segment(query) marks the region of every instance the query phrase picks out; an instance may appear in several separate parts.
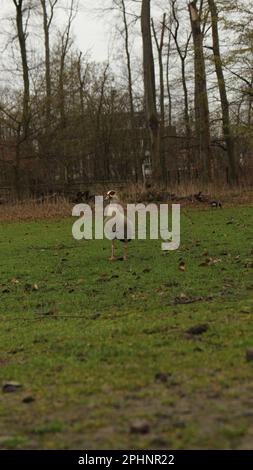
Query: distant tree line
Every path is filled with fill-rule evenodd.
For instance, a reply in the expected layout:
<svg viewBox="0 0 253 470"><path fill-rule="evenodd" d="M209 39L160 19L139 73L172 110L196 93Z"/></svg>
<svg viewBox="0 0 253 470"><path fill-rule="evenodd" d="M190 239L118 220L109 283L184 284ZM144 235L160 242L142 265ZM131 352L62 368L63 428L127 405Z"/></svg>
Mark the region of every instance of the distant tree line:
<svg viewBox="0 0 253 470"><path fill-rule="evenodd" d="M149 0L108 0L101 5L101 11L117 32L117 42L123 46L113 50L107 63L95 63L89 53L79 52L74 42L75 20L83 1L69 0L12 0L8 12L0 19L7 27L0 36L1 48L4 52L1 66L0 111L0 186L12 188L19 199L25 193L37 193L42 187L46 191L55 191L79 181L80 185L93 181L125 181L134 183L143 181L143 163L151 161L153 182L165 185L172 170L176 171L178 183L180 171L188 172L188 178L197 178L203 183L221 181L234 185L241 183L241 175L253 172L253 146L252 123L253 91L253 14L248 0L223 1L207 0L193 0L186 5L185 0L161 0L155 8ZM63 20L57 25L59 17Z"/></svg>

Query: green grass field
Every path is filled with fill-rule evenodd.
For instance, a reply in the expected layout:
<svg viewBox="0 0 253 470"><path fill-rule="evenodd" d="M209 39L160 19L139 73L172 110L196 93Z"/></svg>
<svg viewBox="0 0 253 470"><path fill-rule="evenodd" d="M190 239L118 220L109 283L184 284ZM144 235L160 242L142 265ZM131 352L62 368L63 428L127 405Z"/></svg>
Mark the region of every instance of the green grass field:
<svg viewBox="0 0 253 470"><path fill-rule="evenodd" d="M0 389L0 447L6 449L239 449L253 449L253 362L246 361L246 350L253 347L253 236L253 207L212 210L184 209L182 217L182 243L179 252L163 253L159 241L133 241L129 246L129 261L109 263L110 241L74 241L71 234L72 220L0 224L0 383L14 381L22 385L12 393ZM207 331L199 335L187 333L188 328L206 324ZM122 257L122 244L117 243L117 250ZM185 272L178 269L182 260L185 264Z"/></svg>

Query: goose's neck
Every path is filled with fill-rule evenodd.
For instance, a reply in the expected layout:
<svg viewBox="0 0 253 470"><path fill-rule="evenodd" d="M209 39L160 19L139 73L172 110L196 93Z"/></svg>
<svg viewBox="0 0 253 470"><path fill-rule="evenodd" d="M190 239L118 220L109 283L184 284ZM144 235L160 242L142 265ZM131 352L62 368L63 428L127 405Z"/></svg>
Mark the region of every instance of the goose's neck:
<svg viewBox="0 0 253 470"><path fill-rule="evenodd" d="M109 203L112 204L119 204L120 202L118 198L116 197L112 197L114 198L111 198Z"/></svg>

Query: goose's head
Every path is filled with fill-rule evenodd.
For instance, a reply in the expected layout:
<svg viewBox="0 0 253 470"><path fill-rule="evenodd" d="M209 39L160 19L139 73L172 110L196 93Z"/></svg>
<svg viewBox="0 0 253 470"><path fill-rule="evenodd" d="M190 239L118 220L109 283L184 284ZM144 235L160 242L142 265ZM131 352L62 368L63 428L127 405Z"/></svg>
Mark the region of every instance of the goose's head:
<svg viewBox="0 0 253 470"><path fill-rule="evenodd" d="M118 195L117 195L116 191L112 190L108 191L106 195L105 200L109 201L111 203L118 203L119 201Z"/></svg>

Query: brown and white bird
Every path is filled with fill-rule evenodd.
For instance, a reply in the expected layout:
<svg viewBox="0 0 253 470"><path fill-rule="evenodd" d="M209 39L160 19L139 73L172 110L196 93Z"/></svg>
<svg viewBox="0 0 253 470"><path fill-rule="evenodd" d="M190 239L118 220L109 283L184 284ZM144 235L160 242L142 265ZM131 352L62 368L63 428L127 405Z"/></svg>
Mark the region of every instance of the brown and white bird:
<svg viewBox="0 0 253 470"><path fill-rule="evenodd" d="M115 238L112 240L111 253L110 261L114 261L118 259L115 256L115 239L118 240L124 243L124 254L123 258L125 262L127 259L127 243L131 241L132 237L133 230L133 226L131 222L127 217L125 213L123 214L117 211L117 217L122 218L121 222L124 227L124 236L122 239L122 233L118 233L117 230L116 223L112 229L115 234ZM115 206L115 211L121 203L116 191L112 190L107 192L107 194L104 200L109 201L110 209L113 210L113 206ZM107 218L110 219L111 217Z"/></svg>
<svg viewBox="0 0 253 470"><path fill-rule="evenodd" d="M213 202L212 200L210 204L212 208L218 208L222 209L223 206L222 205L221 201L217 200L214 200Z"/></svg>

